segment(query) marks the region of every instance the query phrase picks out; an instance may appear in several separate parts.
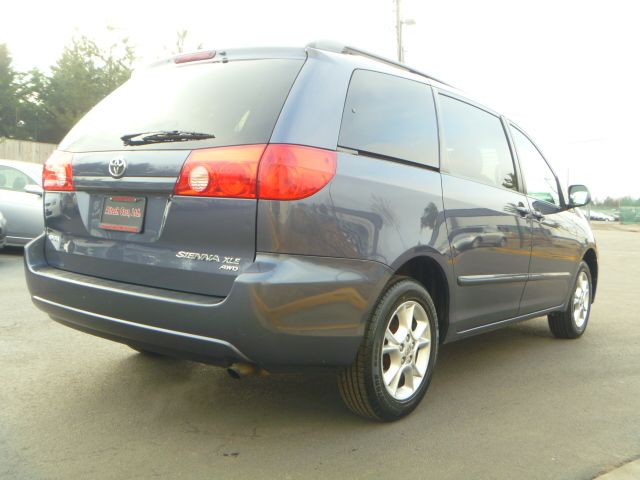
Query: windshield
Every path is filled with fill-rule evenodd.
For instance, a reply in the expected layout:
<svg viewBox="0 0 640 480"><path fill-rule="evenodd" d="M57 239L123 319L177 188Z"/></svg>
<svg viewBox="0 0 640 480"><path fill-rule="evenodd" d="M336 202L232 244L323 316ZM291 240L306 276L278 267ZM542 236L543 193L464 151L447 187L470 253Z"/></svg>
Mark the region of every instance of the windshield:
<svg viewBox="0 0 640 480"><path fill-rule="evenodd" d="M268 142L279 113L303 61L290 59L262 59L253 60L158 67L139 72L90 111L69 133L61 143L60 149L68 151L89 151L135 149L186 149L213 146L238 145ZM215 138L174 143L167 142L144 145L124 146L121 137L136 132L155 132L159 131L213 132Z"/></svg>

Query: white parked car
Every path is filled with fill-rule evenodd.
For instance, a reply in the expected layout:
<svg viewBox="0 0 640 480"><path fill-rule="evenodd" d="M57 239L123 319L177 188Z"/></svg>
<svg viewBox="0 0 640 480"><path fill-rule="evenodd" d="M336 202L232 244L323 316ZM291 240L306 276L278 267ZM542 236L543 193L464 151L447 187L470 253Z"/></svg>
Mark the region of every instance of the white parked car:
<svg viewBox="0 0 640 480"><path fill-rule="evenodd" d="M603 221L607 221L611 222L615 221L615 217L611 215L607 214L601 212L591 211L589 216L590 220Z"/></svg>

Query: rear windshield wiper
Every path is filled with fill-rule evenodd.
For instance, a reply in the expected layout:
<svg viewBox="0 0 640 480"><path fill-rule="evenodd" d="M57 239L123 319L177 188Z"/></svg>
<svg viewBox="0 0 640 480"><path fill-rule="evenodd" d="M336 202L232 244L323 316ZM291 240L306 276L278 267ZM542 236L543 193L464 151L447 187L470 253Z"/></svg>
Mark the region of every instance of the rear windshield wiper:
<svg viewBox="0 0 640 480"><path fill-rule="evenodd" d="M200 140L215 138L214 134L196 132L173 130L175 131L160 131L129 134L120 137L124 144L128 146L132 146L150 144L154 143L173 142ZM133 140L137 137L141 137L139 140Z"/></svg>

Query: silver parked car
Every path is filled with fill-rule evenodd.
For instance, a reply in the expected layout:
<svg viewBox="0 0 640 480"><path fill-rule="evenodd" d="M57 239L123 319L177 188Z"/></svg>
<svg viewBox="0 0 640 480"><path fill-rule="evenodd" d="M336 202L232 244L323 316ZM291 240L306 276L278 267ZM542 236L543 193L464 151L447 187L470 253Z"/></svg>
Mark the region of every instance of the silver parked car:
<svg viewBox="0 0 640 480"><path fill-rule="evenodd" d="M42 165L25 162L0 159L0 209L6 219L6 245L22 246L42 233L44 229L43 207L42 200Z"/></svg>
<svg viewBox="0 0 640 480"><path fill-rule="evenodd" d="M0 249L1 249L5 246L6 240L6 220L3 215L1 211L0 212Z"/></svg>

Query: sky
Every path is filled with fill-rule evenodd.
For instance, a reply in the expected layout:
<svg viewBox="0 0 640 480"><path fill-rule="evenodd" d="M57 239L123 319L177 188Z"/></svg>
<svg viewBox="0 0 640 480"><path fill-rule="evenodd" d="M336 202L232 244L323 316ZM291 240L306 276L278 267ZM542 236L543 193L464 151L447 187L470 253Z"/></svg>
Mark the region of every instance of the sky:
<svg viewBox="0 0 640 480"><path fill-rule="evenodd" d="M640 198L640 148L635 144L640 137L640 27L640 3L636 0L580 1L550 0L402 0L402 18L416 23L404 27L405 62L465 91L470 97L504 114L524 129L536 141L564 184L585 183L596 197L631 195ZM249 46L302 46L316 39L332 39L392 58L396 56L395 5L393 0L295 0L121 1L98 2L61 0L2 0L4 21L0 31L0 43L8 43L17 70L50 67L74 35L85 34L105 44L127 36L135 47L141 65L167 56L175 44L177 31L188 30L187 49L195 49L197 45L213 49Z"/></svg>

